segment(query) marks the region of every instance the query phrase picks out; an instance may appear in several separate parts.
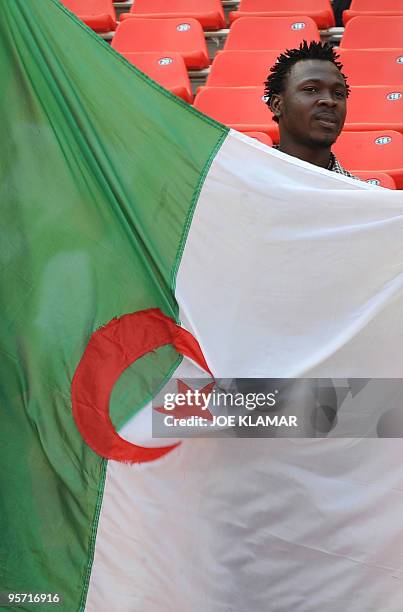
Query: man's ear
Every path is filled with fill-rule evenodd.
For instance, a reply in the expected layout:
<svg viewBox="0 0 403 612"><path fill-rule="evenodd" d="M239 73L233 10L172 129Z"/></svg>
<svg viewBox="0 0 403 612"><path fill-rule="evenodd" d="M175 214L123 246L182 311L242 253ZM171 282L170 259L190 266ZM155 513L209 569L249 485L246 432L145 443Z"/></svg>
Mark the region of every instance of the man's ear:
<svg viewBox="0 0 403 612"><path fill-rule="evenodd" d="M271 98L270 104L270 108L274 115L278 120L281 116L282 112L282 98L280 94L273 94Z"/></svg>

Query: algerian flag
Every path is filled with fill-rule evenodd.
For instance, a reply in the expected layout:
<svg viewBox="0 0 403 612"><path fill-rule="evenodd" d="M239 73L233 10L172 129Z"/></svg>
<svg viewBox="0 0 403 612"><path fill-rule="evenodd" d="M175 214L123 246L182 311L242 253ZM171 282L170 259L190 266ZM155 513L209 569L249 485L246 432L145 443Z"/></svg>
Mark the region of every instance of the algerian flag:
<svg viewBox="0 0 403 612"><path fill-rule="evenodd" d="M403 497L400 443L384 440L187 440L155 461L135 465L111 460L115 445L126 448L129 460L156 458L155 454L124 444L123 437L136 439L144 407L163 382L204 362L215 376L401 376L403 229L401 194L369 186L285 156L207 119L142 75L53 0L2 0L0 5L1 143L0 186L3 228L1 246L1 365L0 374L2 478L1 487L1 591L59 594L61 611L171 612L369 610L402 611L401 552ZM82 363L90 363L77 403L79 418L99 433L97 454L84 442L73 420L71 386ZM27 598L12 609L47 610L50 604L31 604ZM171 322L160 328L152 319L181 321L183 332ZM108 413L122 437L111 431Z"/></svg>

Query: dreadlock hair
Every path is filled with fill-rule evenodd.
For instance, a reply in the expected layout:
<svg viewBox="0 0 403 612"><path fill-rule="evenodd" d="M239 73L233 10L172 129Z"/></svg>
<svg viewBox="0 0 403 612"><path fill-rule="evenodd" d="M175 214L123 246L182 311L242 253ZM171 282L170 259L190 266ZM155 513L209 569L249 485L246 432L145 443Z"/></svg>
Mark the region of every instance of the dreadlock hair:
<svg viewBox="0 0 403 612"><path fill-rule="evenodd" d="M332 46L328 43L324 43L313 41L309 43L305 40L300 44L299 48L289 49L279 55L275 63L270 69L270 73L265 83L264 98L269 108L271 107L272 96L283 92L285 88L285 80L291 69L297 62L304 60L322 60L329 61L337 67L345 81L347 97L351 91L346 77L341 71L343 66L338 60L338 56ZM273 120L278 123L278 118L273 115Z"/></svg>

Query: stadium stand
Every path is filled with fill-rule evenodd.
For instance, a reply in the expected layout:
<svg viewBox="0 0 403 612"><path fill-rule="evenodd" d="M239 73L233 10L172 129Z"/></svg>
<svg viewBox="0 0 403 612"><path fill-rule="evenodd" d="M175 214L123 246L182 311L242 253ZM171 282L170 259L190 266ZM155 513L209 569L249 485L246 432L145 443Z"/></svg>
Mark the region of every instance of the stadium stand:
<svg viewBox="0 0 403 612"><path fill-rule="evenodd" d="M116 18L115 9L112 0L61 0L62 4L72 12L86 24L96 32L101 33L112 31L116 29Z"/></svg>
<svg viewBox="0 0 403 612"><path fill-rule="evenodd" d="M403 47L403 16L389 17L379 17L375 16L371 17L360 16L352 18L347 24L343 36L340 43L340 48L351 49L369 49L394 48L398 49Z"/></svg>
<svg viewBox="0 0 403 612"><path fill-rule="evenodd" d="M343 165L347 168L354 174L363 171L372 171L383 172L391 176L394 180L398 189L403 189L403 135L397 132L390 130L385 131L365 132L347 132L343 131L333 147L333 151Z"/></svg>
<svg viewBox="0 0 403 612"><path fill-rule="evenodd" d="M298 46L304 39L310 41L314 40L319 41L320 37L318 28L316 24L311 18L302 16L296 16L294 17L275 17L271 18L263 17L243 17L235 21L231 27L230 31L224 46L224 51L233 50L259 50L293 48Z"/></svg>
<svg viewBox="0 0 403 612"><path fill-rule="evenodd" d="M380 50L342 49L338 50L344 73L347 77L350 85L360 86L365 85L384 85L403 86L403 46L399 49L384 49Z"/></svg>
<svg viewBox="0 0 403 612"><path fill-rule="evenodd" d="M119 24L112 42L112 47L122 53L161 51L165 56L175 51L182 56L188 69L197 70L209 66L209 60L207 48L202 28L199 22L191 18L184 20L179 18L171 19L151 19L135 18L127 19Z"/></svg>
<svg viewBox="0 0 403 612"><path fill-rule="evenodd" d="M170 53L166 55L159 52L149 52L147 53L123 53L122 55L131 63L148 76L173 93L187 102L191 103L193 99L192 91L188 74L185 63L181 55L177 53Z"/></svg>
<svg viewBox="0 0 403 612"><path fill-rule="evenodd" d="M263 100L263 89L261 85L260 87L207 87L202 89L196 96L194 105L198 110L227 125L241 132L261 132L267 134L274 142L278 142L278 125L271 118L271 114Z"/></svg>
<svg viewBox="0 0 403 612"><path fill-rule="evenodd" d="M182 19L191 17L199 21L202 27L206 30L215 30L225 28L226 24L223 8L220 0L135 0L129 13L123 13L120 18L123 20L129 17L158 18L178 18Z"/></svg>
<svg viewBox="0 0 403 612"><path fill-rule="evenodd" d="M403 16L403 5L402 0L352 0L350 9L343 11L343 23L346 24L351 19L356 16L396 16L398 15Z"/></svg>
<svg viewBox="0 0 403 612"><path fill-rule="evenodd" d="M136 0L130 10L116 3L117 12L124 10L111 45L148 76L173 93L191 104L196 86L201 85L194 101L195 108L219 121L268 145L278 142L278 128L263 100L263 84L271 67L283 49L297 47L302 40L330 39L337 44L341 35L340 31L318 32L335 25L330 0L304 0L301 11L301 0L241 0L238 11L230 12L231 29L227 33L222 3L218 0ZM403 3L400 11L390 0L353 0L350 10L345 11L346 28L340 43L339 55L351 87L345 128L333 150L344 166L361 178L388 188L403 188ZM64 4L98 32L114 29L109 22L92 22L79 10L83 5L97 7L98 16L102 14L98 7L112 4L109 0L63 0ZM213 61L211 68L206 41Z"/></svg>
<svg viewBox="0 0 403 612"><path fill-rule="evenodd" d="M385 173L380 172L364 171L356 171L355 174L357 177L366 182L377 185L382 187L391 189L396 190L396 184L393 178L389 175Z"/></svg>
<svg viewBox="0 0 403 612"><path fill-rule="evenodd" d="M276 50L238 51L223 51L218 53L213 60L206 83L206 87L213 86L229 87L246 86L262 86L271 66L275 63L280 51Z"/></svg>
<svg viewBox="0 0 403 612"><path fill-rule="evenodd" d="M347 115L344 130L352 131L375 130L395 130L403 133L403 85L399 88L394 88L390 86L382 86L352 87L347 106Z"/></svg>
<svg viewBox="0 0 403 612"><path fill-rule="evenodd" d="M326 29L335 25L335 20L330 0L300 0L241 0L238 10L230 13L230 21L231 23L239 18L244 17L256 16L263 17L288 17L302 14L313 19L320 29Z"/></svg>
<svg viewBox="0 0 403 612"><path fill-rule="evenodd" d="M260 141L268 146L272 146L273 145L273 141L272 140L268 135L261 132L244 132L244 134L250 137Z"/></svg>

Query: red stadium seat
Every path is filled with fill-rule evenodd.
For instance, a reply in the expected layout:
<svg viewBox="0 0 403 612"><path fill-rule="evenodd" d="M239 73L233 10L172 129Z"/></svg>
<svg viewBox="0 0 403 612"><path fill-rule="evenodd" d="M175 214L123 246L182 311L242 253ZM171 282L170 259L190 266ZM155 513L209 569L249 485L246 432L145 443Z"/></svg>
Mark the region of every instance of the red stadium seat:
<svg viewBox="0 0 403 612"><path fill-rule="evenodd" d="M399 49L403 47L403 16L389 17L360 17L352 18L347 24L343 36L340 43L340 48L351 49L381 49L394 48Z"/></svg>
<svg viewBox="0 0 403 612"><path fill-rule="evenodd" d="M266 79L270 68L275 62L281 51L275 50L259 51L228 51L218 52L215 57L211 66L209 75L206 82L206 87L213 86L233 87L242 86L255 86L262 85Z"/></svg>
<svg viewBox="0 0 403 612"><path fill-rule="evenodd" d="M395 88L391 86L352 87L350 96L347 105L347 115L344 130L353 131L378 130L395 130L403 133L403 85Z"/></svg>
<svg viewBox="0 0 403 612"><path fill-rule="evenodd" d="M136 18L134 19L127 19L119 24L112 42L112 47L122 53L160 51L166 56L175 51L182 56L188 69L199 69L206 68L209 64L209 58L204 34L199 22L190 18L185 19L148 19Z"/></svg>
<svg viewBox="0 0 403 612"><path fill-rule="evenodd" d="M121 20L130 17L157 18L179 18L182 20L187 17L191 17L199 21L203 28L207 30L215 30L227 27L226 23L223 8L220 0L135 0L129 13L125 13L120 16Z"/></svg>
<svg viewBox="0 0 403 612"><path fill-rule="evenodd" d="M397 132L389 130L384 131L370 132L342 132L338 139L333 147L333 151L345 168L354 173L361 171L373 171L384 172L390 175L395 181L398 188L403 190L403 135Z"/></svg>
<svg viewBox="0 0 403 612"><path fill-rule="evenodd" d="M127 60L162 86L183 99L188 103L192 103L193 96L188 74L184 61L181 55L177 53L170 53L166 55L159 52L150 52L146 53L122 53Z"/></svg>
<svg viewBox="0 0 403 612"><path fill-rule="evenodd" d="M343 13L343 23L345 24L352 18L356 16L394 16L399 15L403 16L403 5L402 0L352 0L349 10L345 10Z"/></svg>
<svg viewBox="0 0 403 612"><path fill-rule="evenodd" d="M330 0L241 0L238 10L230 13L230 21L231 23L241 17L259 16L260 17L289 17L302 14L311 18L316 22L318 28L325 29L335 26L335 20Z"/></svg>
<svg viewBox="0 0 403 612"><path fill-rule="evenodd" d="M265 144L268 146L272 146L273 142L271 138L266 134L262 132L244 132L244 134Z"/></svg>
<svg viewBox="0 0 403 612"><path fill-rule="evenodd" d="M106 32L116 30L116 15L112 0L61 0L63 5L78 16L83 22L96 32Z"/></svg>
<svg viewBox="0 0 403 612"><path fill-rule="evenodd" d="M403 45L400 49L373 50L343 49L339 50L340 59L343 65L343 72L347 76L349 84L358 86L367 85L386 85L401 86L403 83Z"/></svg>
<svg viewBox="0 0 403 612"><path fill-rule="evenodd" d="M298 47L303 40L312 41L320 41L319 31L314 21L310 17L297 16L295 17L278 17L274 18L256 17L243 17L235 21L231 27L224 48L225 51L232 50L260 50L293 48Z"/></svg>
<svg viewBox="0 0 403 612"><path fill-rule="evenodd" d="M227 125L241 132L262 132L270 136L274 142L278 142L278 125L272 119L272 114L263 100L263 86L258 87L237 87L233 88L225 87L207 87L198 92L195 99L194 105L198 110Z"/></svg>
<svg viewBox="0 0 403 612"><path fill-rule="evenodd" d="M377 185L382 187L391 189L396 190L396 184L393 178L389 175L385 173L380 172L364 171L355 171L355 176L366 182Z"/></svg>

